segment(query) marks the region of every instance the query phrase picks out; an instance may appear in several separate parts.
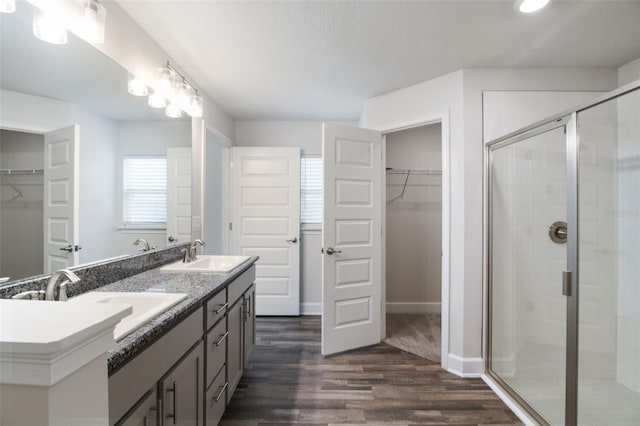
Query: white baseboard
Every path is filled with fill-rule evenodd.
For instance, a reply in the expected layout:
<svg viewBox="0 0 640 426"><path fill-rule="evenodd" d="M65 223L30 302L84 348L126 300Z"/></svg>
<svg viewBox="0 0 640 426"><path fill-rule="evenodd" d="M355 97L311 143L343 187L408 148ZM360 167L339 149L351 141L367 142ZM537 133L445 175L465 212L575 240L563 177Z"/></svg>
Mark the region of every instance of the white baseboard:
<svg viewBox="0 0 640 426"><path fill-rule="evenodd" d="M437 313L441 313L441 302L388 302L386 304L386 313L397 314L414 314Z"/></svg>
<svg viewBox="0 0 640 426"><path fill-rule="evenodd" d="M480 377L484 372L484 360L481 358L462 358L452 354L448 355L447 371L464 378L471 378Z"/></svg>
<svg viewBox="0 0 640 426"><path fill-rule="evenodd" d="M321 315L322 313L322 304L320 303L301 303L300 306L300 315Z"/></svg>

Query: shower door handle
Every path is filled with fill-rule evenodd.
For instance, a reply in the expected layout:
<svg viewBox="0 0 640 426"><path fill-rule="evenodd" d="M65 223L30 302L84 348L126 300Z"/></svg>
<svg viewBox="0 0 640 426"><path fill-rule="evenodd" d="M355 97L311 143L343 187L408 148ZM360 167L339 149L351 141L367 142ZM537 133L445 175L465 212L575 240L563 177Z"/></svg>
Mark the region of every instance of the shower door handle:
<svg viewBox="0 0 640 426"><path fill-rule="evenodd" d="M563 276L562 293L565 296L571 296L572 272L570 271L563 271L562 274Z"/></svg>

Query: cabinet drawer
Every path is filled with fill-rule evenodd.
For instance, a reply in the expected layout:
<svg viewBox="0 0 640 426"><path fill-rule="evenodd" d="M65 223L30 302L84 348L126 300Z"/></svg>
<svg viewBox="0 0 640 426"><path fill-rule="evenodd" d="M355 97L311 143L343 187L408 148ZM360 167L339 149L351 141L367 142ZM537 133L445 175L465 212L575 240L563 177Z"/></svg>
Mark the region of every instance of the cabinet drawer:
<svg viewBox="0 0 640 426"><path fill-rule="evenodd" d="M219 319L223 317L226 312L228 306L226 304L227 300L226 295L226 289L223 290L207 302L206 303L206 330L207 330L216 323Z"/></svg>
<svg viewBox="0 0 640 426"><path fill-rule="evenodd" d="M206 345L207 358L206 365L206 385L209 385L220 371L225 364L227 341L228 332L227 332L226 321L222 320L207 334Z"/></svg>
<svg viewBox="0 0 640 426"><path fill-rule="evenodd" d="M225 371L223 368L217 376L214 381L208 389L206 393L205 405L206 409L206 425L217 425L224 414L227 388Z"/></svg>
<svg viewBox="0 0 640 426"><path fill-rule="evenodd" d="M251 285L255 280L255 266L253 266L243 273L230 284L228 288L228 300L230 306L234 304L238 298L240 298Z"/></svg>

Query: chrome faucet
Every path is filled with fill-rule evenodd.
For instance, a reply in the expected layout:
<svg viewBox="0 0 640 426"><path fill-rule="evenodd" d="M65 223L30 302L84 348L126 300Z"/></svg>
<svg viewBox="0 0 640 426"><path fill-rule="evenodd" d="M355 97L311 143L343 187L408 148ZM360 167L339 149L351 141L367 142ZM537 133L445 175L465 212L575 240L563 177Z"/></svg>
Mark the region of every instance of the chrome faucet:
<svg viewBox="0 0 640 426"><path fill-rule="evenodd" d="M49 300L66 301L67 299L66 288L69 283L76 283L80 281L80 279L76 274L71 271L67 269L62 269L52 274L52 275L48 281L47 286L45 292L45 300ZM58 281L61 276L67 278L61 284L57 285ZM56 295L56 287L59 289Z"/></svg>
<svg viewBox="0 0 640 426"><path fill-rule="evenodd" d="M139 246L137 245L142 244L143 244L143 247L138 250L145 252L151 250L151 248L147 240L142 238L140 238L135 241L134 241L133 245Z"/></svg>
<svg viewBox="0 0 640 426"><path fill-rule="evenodd" d="M191 245L188 249L186 248L181 251L185 254L183 254L183 261L184 263L188 263L197 260L197 245L204 246L205 246L205 242L201 239L197 239L193 241Z"/></svg>

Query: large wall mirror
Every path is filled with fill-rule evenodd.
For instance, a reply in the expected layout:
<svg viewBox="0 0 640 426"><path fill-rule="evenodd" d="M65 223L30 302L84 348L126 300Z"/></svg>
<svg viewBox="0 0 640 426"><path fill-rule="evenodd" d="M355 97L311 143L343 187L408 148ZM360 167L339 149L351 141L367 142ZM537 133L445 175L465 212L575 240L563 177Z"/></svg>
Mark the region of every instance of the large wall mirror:
<svg viewBox="0 0 640 426"><path fill-rule="evenodd" d="M19 2L16 13L0 15L0 280L8 282L70 266L137 252L142 246L133 243L143 237L153 248L189 241L191 231L191 119L187 115L182 119L166 118L163 111L148 107L146 97L136 97L127 93L128 71L91 46L70 33L67 45L52 45L37 39L32 32L32 18L37 9L27 2ZM65 173L63 165L72 166Z"/></svg>

